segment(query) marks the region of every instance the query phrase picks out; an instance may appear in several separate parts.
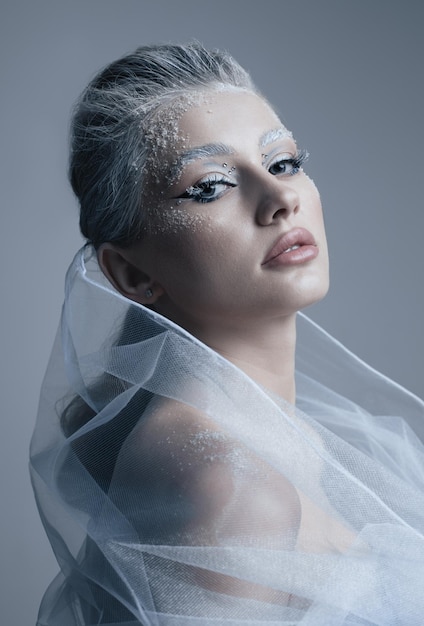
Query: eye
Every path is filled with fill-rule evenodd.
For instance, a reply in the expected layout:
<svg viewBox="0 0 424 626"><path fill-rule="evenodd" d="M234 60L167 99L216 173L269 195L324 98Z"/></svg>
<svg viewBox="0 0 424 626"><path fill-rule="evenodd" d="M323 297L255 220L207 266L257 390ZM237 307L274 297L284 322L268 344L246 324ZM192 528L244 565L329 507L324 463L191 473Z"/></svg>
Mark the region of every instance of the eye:
<svg viewBox="0 0 424 626"><path fill-rule="evenodd" d="M297 174L308 157L308 153L305 151L300 151L297 155L293 157L291 156L289 157L285 155L281 156L274 160L268 168L268 171L273 175L279 175L283 174L288 175L292 175Z"/></svg>
<svg viewBox="0 0 424 626"><path fill-rule="evenodd" d="M184 193L178 197L181 199L191 199L200 203L206 203L214 201L218 199L225 194L228 189L237 186L233 182L219 175L212 175L200 180L193 186L188 187Z"/></svg>

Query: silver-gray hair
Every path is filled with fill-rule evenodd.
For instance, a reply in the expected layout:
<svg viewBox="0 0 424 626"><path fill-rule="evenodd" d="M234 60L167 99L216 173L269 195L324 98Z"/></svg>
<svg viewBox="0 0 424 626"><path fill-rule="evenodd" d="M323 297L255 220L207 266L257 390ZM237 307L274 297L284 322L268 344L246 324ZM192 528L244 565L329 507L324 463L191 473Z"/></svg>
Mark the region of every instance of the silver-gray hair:
<svg viewBox="0 0 424 626"><path fill-rule="evenodd" d="M80 226L82 234L96 247L105 242L114 242L120 245L129 245L139 236L142 226L142 212L141 201L146 180L146 165L152 145L152 120L156 112L191 91L200 91L234 87L257 92L248 74L228 53L221 51L209 51L197 42L184 45L158 45L144 46L109 65L92 80L81 96L75 107L71 129L70 181L80 204Z"/></svg>

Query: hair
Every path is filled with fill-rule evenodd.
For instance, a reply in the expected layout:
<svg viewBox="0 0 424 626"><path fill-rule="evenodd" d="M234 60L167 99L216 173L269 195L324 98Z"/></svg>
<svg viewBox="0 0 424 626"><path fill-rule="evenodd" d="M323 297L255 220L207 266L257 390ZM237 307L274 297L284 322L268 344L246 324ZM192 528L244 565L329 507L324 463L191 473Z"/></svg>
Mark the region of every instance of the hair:
<svg viewBox="0 0 424 626"><path fill-rule="evenodd" d="M184 45L155 45L143 46L106 67L90 82L75 106L71 129L70 182L80 204L80 229L85 238L97 248L103 242L113 242L123 246L131 244L140 234L143 221L142 200L146 185L147 162L155 140L153 121L160 110L168 109L181 97L191 92L217 90L225 88L239 88L257 92L248 74L227 52L206 50L201 44L195 42Z"/></svg>

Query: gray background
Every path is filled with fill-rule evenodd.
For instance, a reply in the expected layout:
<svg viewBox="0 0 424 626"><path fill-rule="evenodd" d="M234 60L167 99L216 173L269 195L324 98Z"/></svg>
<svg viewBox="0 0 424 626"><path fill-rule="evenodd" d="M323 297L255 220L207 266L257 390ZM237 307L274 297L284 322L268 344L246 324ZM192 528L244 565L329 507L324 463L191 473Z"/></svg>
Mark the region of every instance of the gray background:
<svg viewBox="0 0 424 626"><path fill-rule="evenodd" d="M320 188L326 212L332 263L332 288L327 300L309 311L315 319L367 361L418 394L424 395L424 339L422 330L424 293L422 281L424 222L422 194L423 170L423 5L421 1L361 0L342 1L244 0L71 0L67 1L17 0L2 5L0 20L1 72L1 268L2 276L1 327L3 404L1 448L2 511L0 524L2 580L0 618L8 626L34 625L40 596L57 568L37 516L27 474L27 450L34 422L39 389L59 317L65 269L81 242L77 226L77 209L66 179L68 119L71 105L95 70L142 43L198 39L210 47L226 47L253 75L258 84L311 155L308 170Z"/></svg>

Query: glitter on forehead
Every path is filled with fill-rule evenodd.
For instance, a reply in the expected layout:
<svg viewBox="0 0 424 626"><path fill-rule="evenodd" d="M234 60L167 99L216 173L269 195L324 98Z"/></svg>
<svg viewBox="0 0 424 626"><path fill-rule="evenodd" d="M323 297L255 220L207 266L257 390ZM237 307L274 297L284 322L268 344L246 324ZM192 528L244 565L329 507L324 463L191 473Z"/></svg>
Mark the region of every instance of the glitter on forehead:
<svg viewBox="0 0 424 626"><path fill-rule="evenodd" d="M167 102L153 110L153 114L145 118L142 130L146 140L146 145L149 153L147 159L147 167L150 182L158 184L163 183L172 184L180 175L182 166L179 156L175 155L170 161L170 156L177 146L184 148L186 137L179 132L179 123L182 116L191 109L207 102L212 92L210 90L198 91L193 90L178 94Z"/></svg>
<svg viewBox="0 0 424 626"><path fill-rule="evenodd" d="M284 127L279 127L266 132L261 136L259 144L262 148L278 140L288 138L293 139L293 134L289 130Z"/></svg>

